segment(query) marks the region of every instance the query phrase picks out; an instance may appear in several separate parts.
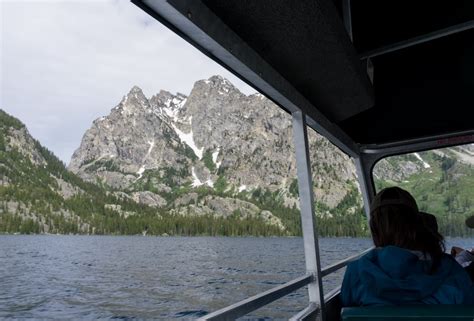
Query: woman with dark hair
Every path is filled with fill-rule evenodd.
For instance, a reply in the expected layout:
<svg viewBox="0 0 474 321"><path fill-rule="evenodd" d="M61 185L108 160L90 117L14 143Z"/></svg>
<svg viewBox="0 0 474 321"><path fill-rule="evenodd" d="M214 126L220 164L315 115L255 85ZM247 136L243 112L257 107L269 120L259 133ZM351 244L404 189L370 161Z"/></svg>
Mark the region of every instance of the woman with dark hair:
<svg viewBox="0 0 474 321"><path fill-rule="evenodd" d="M473 287L470 279L466 272L448 255L444 253L444 246L443 237L431 226L427 226L426 219L419 211L415 200L408 192L397 187L391 187L380 191L375 197L371 205L370 220L370 227L375 248L364 256L348 265L344 278L341 290L341 299L343 306L397 305L416 304L470 304L474 303Z"/></svg>

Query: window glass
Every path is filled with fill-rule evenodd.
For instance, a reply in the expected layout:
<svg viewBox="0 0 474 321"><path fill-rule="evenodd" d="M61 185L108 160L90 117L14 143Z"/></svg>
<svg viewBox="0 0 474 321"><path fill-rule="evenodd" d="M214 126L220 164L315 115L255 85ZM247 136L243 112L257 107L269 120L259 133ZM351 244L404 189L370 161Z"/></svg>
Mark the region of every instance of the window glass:
<svg viewBox="0 0 474 321"><path fill-rule="evenodd" d="M321 264L323 268L328 265L358 253L372 246L369 236L367 221L363 206L363 201L357 177L354 161L328 140L308 127L309 148L311 163L315 208L316 223L320 240L319 240ZM323 286L326 293L341 284L345 269L342 269L325 278Z"/></svg>
<svg viewBox="0 0 474 321"><path fill-rule="evenodd" d="M433 214L437 217L440 231L444 236L464 236L473 235L472 230L465 227L465 219L474 214L474 144L465 145L395 156L388 157L378 162L373 169L373 178L377 191L390 186L398 186L407 190L414 196L421 211Z"/></svg>

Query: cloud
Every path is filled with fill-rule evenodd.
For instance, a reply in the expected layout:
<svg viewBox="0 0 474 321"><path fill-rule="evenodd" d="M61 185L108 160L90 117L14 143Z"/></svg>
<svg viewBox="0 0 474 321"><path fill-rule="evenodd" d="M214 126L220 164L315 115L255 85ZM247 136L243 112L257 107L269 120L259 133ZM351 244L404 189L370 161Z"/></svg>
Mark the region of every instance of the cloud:
<svg viewBox="0 0 474 321"><path fill-rule="evenodd" d="M148 97L162 89L174 92L189 93L195 81L219 74L227 78L246 94L253 93L252 89L127 0L91 1L0 1L1 37L0 107L25 122L34 137L60 157L63 161L68 162L72 153L79 145L83 134L90 126L94 119L107 114L134 85L140 86Z"/></svg>

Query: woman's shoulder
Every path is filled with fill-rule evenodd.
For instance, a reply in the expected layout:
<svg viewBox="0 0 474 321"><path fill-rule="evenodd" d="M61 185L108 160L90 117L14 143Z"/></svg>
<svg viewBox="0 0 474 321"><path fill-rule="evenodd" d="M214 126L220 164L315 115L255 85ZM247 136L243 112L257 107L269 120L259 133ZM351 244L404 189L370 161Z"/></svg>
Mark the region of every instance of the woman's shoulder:
<svg viewBox="0 0 474 321"><path fill-rule="evenodd" d="M366 266L371 265L372 265L375 260L377 260L379 249L375 248L366 253L360 257L348 263L346 269L346 275L349 274L354 274L359 273L361 269L364 270Z"/></svg>
<svg viewBox="0 0 474 321"><path fill-rule="evenodd" d="M462 303L469 304L474 304L474 287L471 279L469 275L462 266L457 263L452 256L445 254L441 257L441 262L438 273L446 275L443 283L440 288L441 297L446 297L456 298L455 303L458 304ZM452 300L448 302L452 304ZM443 300L439 299L442 303Z"/></svg>
<svg viewBox="0 0 474 321"><path fill-rule="evenodd" d="M363 260L371 260L377 255L376 251L377 253L378 248L374 248L372 249L363 255L352 261L348 263L348 267L357 265L357 263Z"/></svg>

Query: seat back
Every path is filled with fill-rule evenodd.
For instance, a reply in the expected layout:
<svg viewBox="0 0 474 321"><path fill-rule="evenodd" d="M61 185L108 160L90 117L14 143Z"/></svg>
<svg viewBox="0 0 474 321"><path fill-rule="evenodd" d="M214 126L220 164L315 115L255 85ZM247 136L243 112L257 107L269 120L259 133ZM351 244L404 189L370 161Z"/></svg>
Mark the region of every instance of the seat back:
<svg viewBox="0 0 474 321"><path fill-rule="evenodd" d="M344 321L360 321L364 320L371 321L417 320L424 321L432 320L441 321L474 321L474 305L417 305L415 306L398 306L376 307L346 307L341 310L341 319Z"/></svg>

